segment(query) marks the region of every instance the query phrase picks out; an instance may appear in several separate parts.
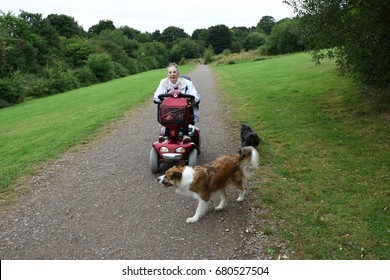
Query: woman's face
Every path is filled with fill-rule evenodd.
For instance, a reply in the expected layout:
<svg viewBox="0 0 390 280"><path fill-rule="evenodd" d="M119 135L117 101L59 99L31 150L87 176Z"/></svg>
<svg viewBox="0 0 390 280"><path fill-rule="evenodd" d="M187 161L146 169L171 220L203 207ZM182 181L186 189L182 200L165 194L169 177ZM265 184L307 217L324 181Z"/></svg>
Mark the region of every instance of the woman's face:
<svg viewBox="0 0 390 280"><path fill-rule="evenodd" d="M177 81L179 76L179 72L178 72L177 68L173 67L169 67L167 73L168 71L168 77L173 84L175 84Z"/></svg>

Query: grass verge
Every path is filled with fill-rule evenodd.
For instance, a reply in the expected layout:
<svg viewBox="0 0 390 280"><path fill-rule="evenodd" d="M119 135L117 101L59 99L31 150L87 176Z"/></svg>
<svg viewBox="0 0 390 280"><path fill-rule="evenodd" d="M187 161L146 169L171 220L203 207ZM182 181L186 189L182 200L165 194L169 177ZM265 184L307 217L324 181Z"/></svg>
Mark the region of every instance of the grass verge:
<svg viewBox="0 0 390 280"><path fill-rule="evenodd" d="M389 112L378 113L373 107L368 98L362 94L354 83L338 74L332 62L325 62L319 66L313 65L309 54L296 54L267 60L240 64L215 66L213 69L219 78L222 89L237 122L246 122L261 136L262 142L259 149L262 157L262 166L261 177L265 178L255 191L261 203L262 207L266 207L272 215L265 218L264 223L269 219L268 231L278 235L280 239L289 241L292 247L291 258L298 259L390 259L390 186L389 179L390 153ZM277 227L271 222L272 218L278 220Z"/></svg>

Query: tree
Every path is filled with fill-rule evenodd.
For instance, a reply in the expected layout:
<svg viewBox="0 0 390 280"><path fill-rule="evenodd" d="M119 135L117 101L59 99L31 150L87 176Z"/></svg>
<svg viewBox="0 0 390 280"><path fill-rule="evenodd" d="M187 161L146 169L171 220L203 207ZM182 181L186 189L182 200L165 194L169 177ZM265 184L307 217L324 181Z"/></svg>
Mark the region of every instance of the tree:
<svg viewBox="0 0 390 280"><path fill-rule="evenodd" d="M266 41L266 37L263 33L255 32L250 32L244 39L243 46L246 51L256 49L263 45Z"/></svg>
<svg viewBox="0 0 390 280"><path fill-rule="evenodd" d="M230 49L232 52L239 53L244 47L244 41L250 32L249 28L245 27L234 27L230 29L230 32L232 36L232 40L231 44Z"/></svg>
<svg viewBox="0 0 390 280"><path fill-rule="evenodd" d="M140 33L136 35L135 40L139 42L140 43L142 43L153 42L153 38L151 33L147 32L143 32L145 33Z"/></svg>
<svg viewBox="0 0 390 280"><path fill-rule="evenodd" d="M60 47L60 40L58 31L51 25L47 19L43 19L41 14L37 14L29 13L21 10L19 17L29 24L32 32L40 36L42 38L39 42L37 48L39 49L38 58L41 65L44 65L51 62L57 58L54 58L55 54Z"/></svg>
<svg viewBox="0 0 390 280"><path fill-rule="evenodd" d="M127 37L121 29L113 29L115 30L108 29L104 29L97 35L96 35L94 39L96 40L103 41L109 41L123 47L126 45L129 40L128 35Z"/></svg>
<svg viewBox="0 0 390 280"><path fill-rule="evenodd" d="M136 57L140 63L141 71L145 71L153 69L162 68L167 66L169 62L169 55L168 50L163 43L157 42L147 42L149 43L144 43L140 45L140 47L137 52L137 56Z"/></svg>
<svg viewBox="0 0 390 280"><path fill-rule="evenodd" d="M302 51L306 48L305 47L299 36L297 31L299 23L299 19L291 19L287 18L282 20L275 24L269 37L267 37L265 45L261 49L263 54L283 54Z"/></svg>
<svg viewBox="0 0 390 280"><path fill-rule="evenodd" d="M117 63L121 65L125 68L131 68L131 62L130 58L126 53L122 46L112 41L106 40L95 40L96 43L102 50L103 48L104 52L110 55L112 61Z"/></svg>
<svg viewBox="0 0 390 280"><path fill-rule="evenodd" d="M140 34L141 33L140 31L135 29L128 26L122 26L118 29L122 31L124 35L126 35L128 39L136 39L136 36Z"/></svg>
<svg viewBox="0 0 390 280"><path fill-rule="evenodd" d="M297 14L302 18L302 34L306 44L312 48L316 53L315 57L320 59L326 56L331 57L337 57L337 62L342 68L350 71L358 76L363 83L377 86L386 87L390 87L390 57L387 52L390 48L390 37L389 33L390 27L390 0L375 1L369 0L330 0L326 1L314 0L285 0L284 2L292 6ZM324 48L328 48L324 55L319 52Z"/></svg>
<svg viewBox="0 0 390 280"><path fill-rule="evenodd" d="M88 57L92 54L96 52L96 48L93 46L92 42L75 37L75 38L64 40L62 42L62 51L63 49L65 59L71 68L78 68L86 65Z"/></svg>
<svg viewBox="0 0 390 280"><path fill-rule="evenodd" d="M51 26L57 31L59 35L68 38L70 38L74 36L83 36L85 32L82 27L80 27L73 17L72 17L65 15L49 14L46 19Z"/></svg>
<svg viewBox="0 0 390 280"><path fill-rule="evenodd" d="M164 30L161 34L161 42L163 42L169 48L171 48L175 42L181 38L188 38L189 36L184 30L178 27L171 26L164 29Z"/></svg>
<svg viewBox="0 0 390 280"><path fill-rule="evenodd" d="M178 41L178 42L174 44L170 52L170 60L179 63L179 61L183 58L188 59L199 58L201 55L201 50L199 45L194 41L189 38L185 38Z"/></svg>
<svg viewBox="0 0 390 280"><path fill-rule="evenodd" d="M141 44L137 41L133 39L130 40L129 39L123 47L124 51L126 52L129 57L134 58L135 58L137 54L137 50L139 49L140 45Z"/></svg>
<svg viewBox="0 0 390 280"><path fill-rule="evenodd" d="M27 22L20 18L16 17L10 13L4 14L0 14L0 78L10 76L15 71L33 71L37 69L37 55L39 51L38 47L41 40L40 37L33 33L31 28Z"/></svg>
<svg viewBox="0 0 390 280"><path fill-rule="evenodd" d="M232 40L232 36L229 29L226 25L217 25L209 28L206 40L207 45L212 47L216 55L217 54L221 54L223 50L228 49L230 48Z"/></svg>
<svg viewBox="0 0 390 280"><path fill-rule="evenodd" d="M273 27L275 24L275 19L271 16L263 16L259 22L256 27L258 30L263 32L268 35L270 35Z"/></svg>
<svg viewBox="0 0 390 280"><path fill-rule="evenodd" d="M89 28L88 33L90 36L94 36L98 35L104 30L115 30L116 28L111 20L100 20L98 24L96 24Z"/></svg>
<svg viewBox="0 0 390 280"><path fill-rule="evenodd" d="M153 41L161 41L162 39L162 35L160 31L159 30L155 30L152 34L152 37Z"/></svg>
<svg viewBox="0 0 390 280"><path fill-rule="evenodd" d="M88 67L92 70L93 74L97 77L98 80L103 82L106 81L110 80L115 77L114 66L114 64L109 55L104 53L99 54L95 53L90 55L89 56L87 62Z"/></svg>
<svg viewBox="0 0 390 280"><path fill-rule="evenodd" d="M204 28L202 29L197 29L193 31L192 36L191 36L193 40L195 40L206 41L208 33L208 29L204 29Z"/></svg>

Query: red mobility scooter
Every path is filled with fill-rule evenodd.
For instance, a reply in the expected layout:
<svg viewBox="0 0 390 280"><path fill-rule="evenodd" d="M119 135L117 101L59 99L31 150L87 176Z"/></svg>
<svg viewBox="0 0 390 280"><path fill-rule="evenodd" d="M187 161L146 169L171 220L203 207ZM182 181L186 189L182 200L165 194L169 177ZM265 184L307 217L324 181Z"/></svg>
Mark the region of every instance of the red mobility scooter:
<svg viewBox="0 0 390 280"><path fill-rule="evenodd" d="M181 93L180 90L170 90L172 91L159 95L158 97L161 101L158 105L157 121L163 126L160 132L159 141L154 142L152 145L153 146L150 152L150 166L152 173L158 173L161 163L167 163L186 162L187 165L193 166L197 164L197 157L200 152L200 137L199 128L195 127L194 122L194 116L192 107L192 103L194 100L194 96Z"/></svg>

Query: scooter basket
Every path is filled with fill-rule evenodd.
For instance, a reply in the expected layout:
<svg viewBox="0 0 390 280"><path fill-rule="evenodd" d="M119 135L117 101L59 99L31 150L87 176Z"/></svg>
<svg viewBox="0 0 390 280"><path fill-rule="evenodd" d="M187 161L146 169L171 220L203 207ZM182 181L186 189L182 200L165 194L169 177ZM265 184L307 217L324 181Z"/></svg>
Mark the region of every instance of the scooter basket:
<svg viewBox="0 0 390 280"><path fill-rule="evenodd" d="M173 124L175 125L179 125L188 123L189 115L188 111L186 107L174 107L164 106L160 108L159 121L159 123L164 126Z"/></svg>

